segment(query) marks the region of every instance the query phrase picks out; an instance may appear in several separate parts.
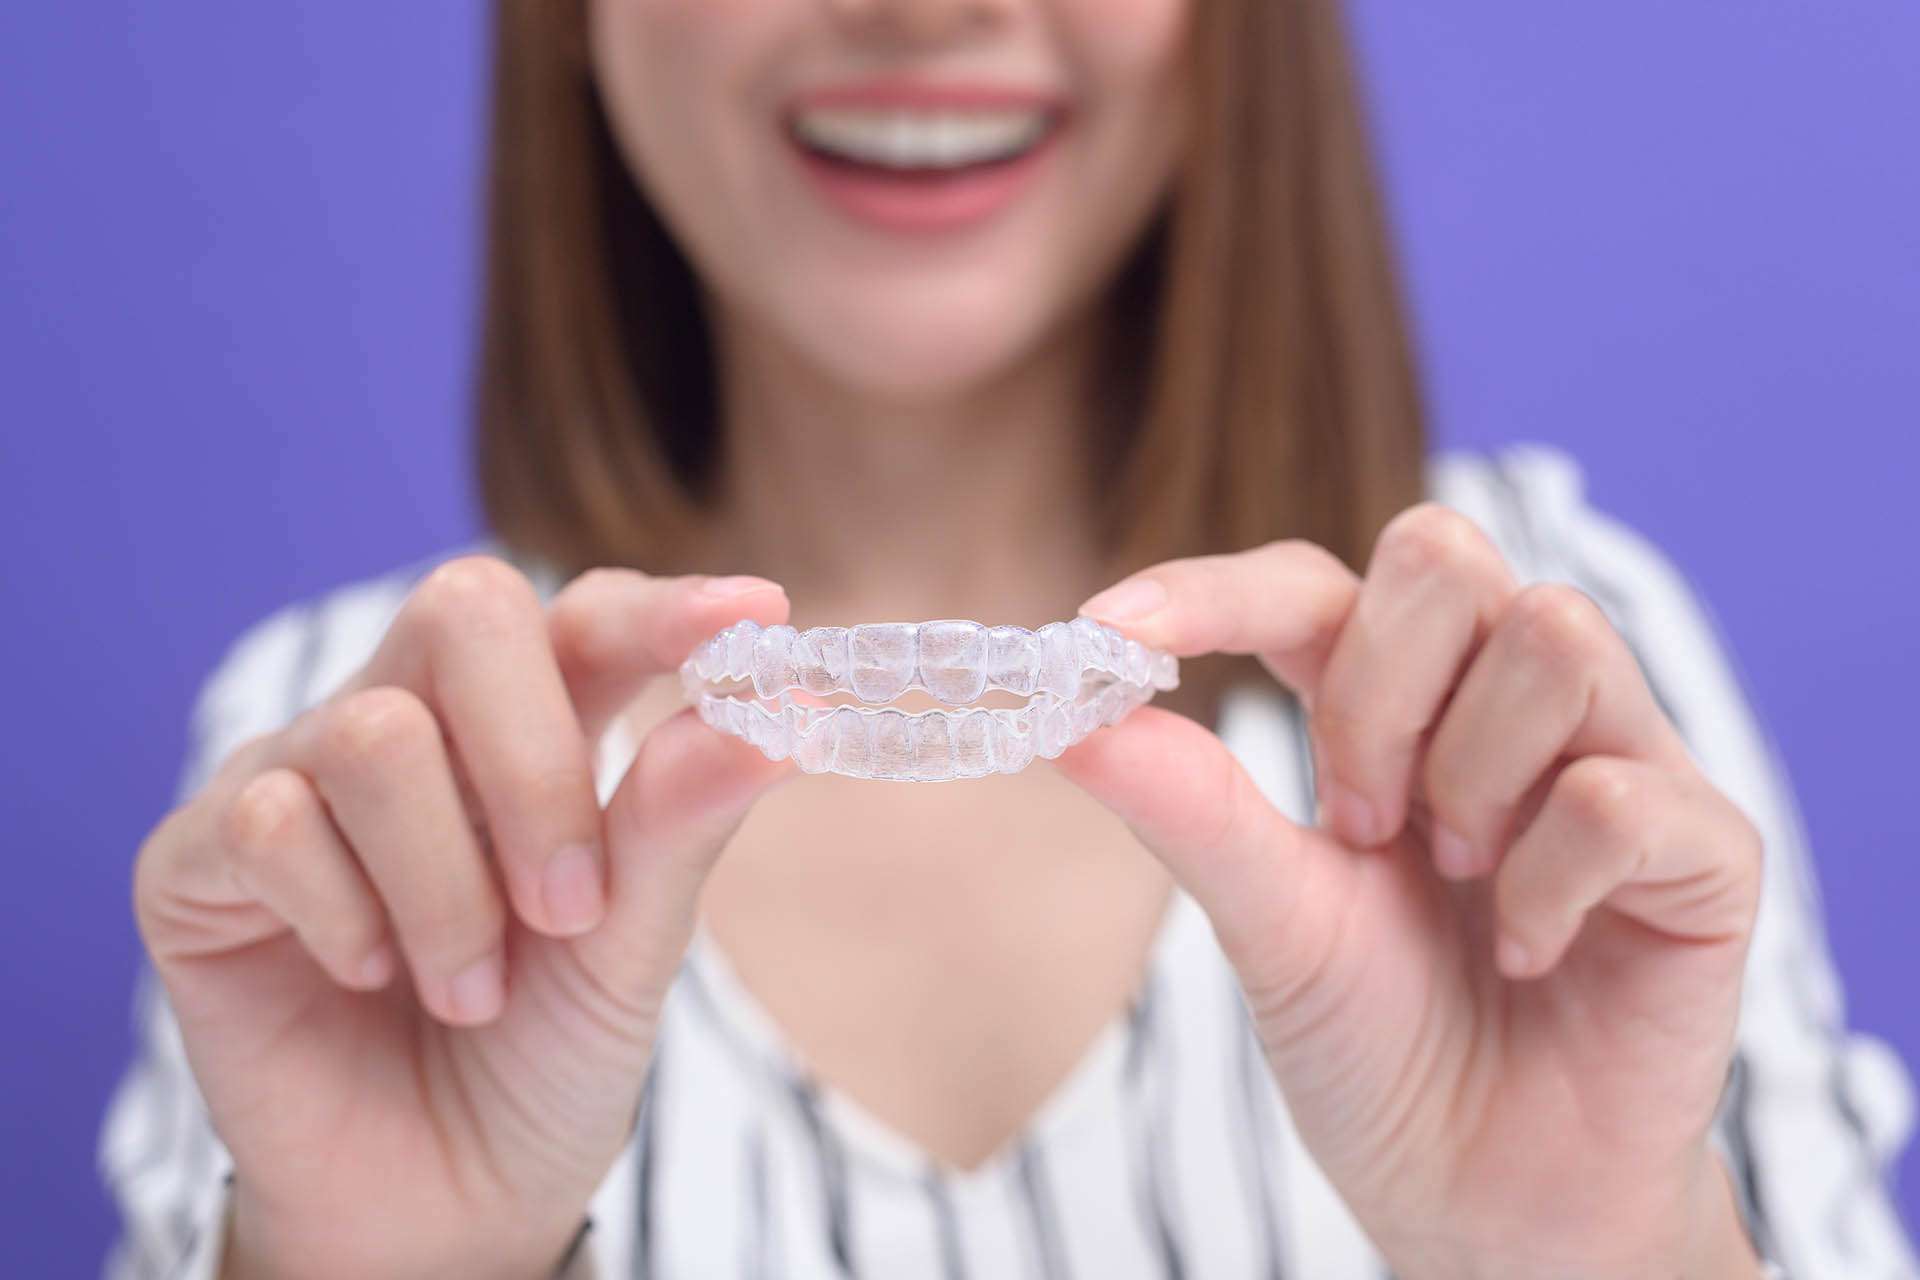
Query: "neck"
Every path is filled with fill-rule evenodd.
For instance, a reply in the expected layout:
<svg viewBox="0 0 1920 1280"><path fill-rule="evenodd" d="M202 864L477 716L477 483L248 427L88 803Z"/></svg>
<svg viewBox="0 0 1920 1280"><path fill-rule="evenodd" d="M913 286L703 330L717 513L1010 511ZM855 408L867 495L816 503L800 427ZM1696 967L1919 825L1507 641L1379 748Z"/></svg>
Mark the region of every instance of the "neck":
<svg viewBox="0 0 1920 1280"><path fill-rule="evenodd" d="M791 596L795 626L952 617L1029 626L1064 616L1105 582L1091 514L1089 450L1098 332L1093 322L1072 326L999 378L937 397L887 400L836 382L771 335L733 320L720 326L723 512L711 562L779 580Z"/></svg>

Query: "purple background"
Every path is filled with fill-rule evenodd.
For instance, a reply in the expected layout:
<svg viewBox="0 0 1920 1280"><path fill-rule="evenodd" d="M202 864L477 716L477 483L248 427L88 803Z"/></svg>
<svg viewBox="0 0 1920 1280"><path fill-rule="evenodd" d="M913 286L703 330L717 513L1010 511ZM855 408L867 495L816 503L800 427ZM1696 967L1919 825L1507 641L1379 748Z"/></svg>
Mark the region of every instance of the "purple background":
<svg viewBox="0 0 1920 1280"><path fill-rule="evenodd" d="M139 954L128 906L129 859L174 789L190 691L240 627L288 600L456 542L475 528L462 454L485 39L484 5L437 0L381 5L215 1L184 7L108 1L0 4L0 512L7 670L0 832L9 864L0 955L0 1233L17 1276L93 1275L111 1220L92 1165L101 1109L129 1051L128 997ZM1584 460L1596 499L1654 536L1690 574L1728 630L1753 693L1795 773L1818 855L1852 1018L1920 1062L1912 904L1920 892L1920 825L1913 803L1920 455L1920 75L1920 10L1910 0L1404 4L1367 0L1356 8L1443 441L1557 441ZM1920 1219L1920 1160L1907 1160L1903 1188L1909 1219Z"/></svg>

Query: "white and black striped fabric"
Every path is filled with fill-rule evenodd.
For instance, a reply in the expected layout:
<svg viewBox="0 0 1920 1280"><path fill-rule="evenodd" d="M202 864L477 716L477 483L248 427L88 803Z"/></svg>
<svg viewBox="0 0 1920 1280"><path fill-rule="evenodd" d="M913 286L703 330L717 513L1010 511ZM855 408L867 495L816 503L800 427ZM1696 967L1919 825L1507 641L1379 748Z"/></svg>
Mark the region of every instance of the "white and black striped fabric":
<svg viewBox="0 0 1920 1280"><path fill-rule="evenodd" d="M1155 941L1145 981L1016 1140L974 1171L947 1169L809 1070L700 928L670 996L631 1142L595 1197L566 1276L799 1280L924 1276L947 1280L1342 1280L1383 1280L1388 1272L1301 1144L1255 1042L1240 991L1197 904L1176 891ZM1632 530L1588 505L1575 461L1553 448L1524 444L1493 453L1440 453L1429 460L1429 494L1473 517L1509 555L1521 580L1568 580L1595 597L1630 642L1654 689L1709 774L1760 826L1769 856L1735 1059L1715 1129L1761 1252L1795 1280L1913 1280L1920 1271L1887 1185L1890 1162L1912 1128L1912 1091L1905 1069L1881 1041L1847 1030L1801 821L1785 775L1710 615L1669 561ZM229 1164L189 1072L173 1017L150 974L143 977L138 1012L139 1055L113 1100L102 1135L102 1172L123 1214L124 1231L106 1265L112 1280L205 1280L217 1274ZM181 793L190 794L232 747L324 696L364 660L429 561L280 610L243 633L201 691ZM1299 707L1278 688L1246 686L1230 695L1220 731L1276 805L1300 821L1312 820L1312 782ZM617 728L599 746L603 800L631 757L631 737ZM515 557L546 593L559 586L553 574L484 539L476 548Z"/></svg>

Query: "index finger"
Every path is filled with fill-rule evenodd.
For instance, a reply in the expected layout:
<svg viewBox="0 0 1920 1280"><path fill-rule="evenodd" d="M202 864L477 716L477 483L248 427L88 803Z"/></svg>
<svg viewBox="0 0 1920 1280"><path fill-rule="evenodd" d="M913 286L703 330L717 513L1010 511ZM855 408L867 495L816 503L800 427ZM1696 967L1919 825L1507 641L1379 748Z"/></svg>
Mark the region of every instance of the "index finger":
<svg viewBox="0 0 1920 1280"><path fill-rule="evenodd" d="M1169 560L1137 572L1083 602L1078 612L1112 624L1142 643L1185 658L1211 652L1254 655L1310 709L1336 638L1359 596L1360 578L1326 548L1301 538L1276 540L1244 551Z"/></svg>
<svg viewBox="0 0 1920 1280"><path fill-rule="evenodd" d="M553 936L573 936L595 927L604 913L607 866L591 749L607 722L652 677L672 669L706 635L741 616L780 622L788 607L779 585L757 578L657 577L630 569L595 569L577 576L545 604L526 577L504 560L468 555L438 565L413 592L384 642L353 684L395 684L417 693L434 708L470 781L517 915L531 927Z"/></svg>
<svg viewBox="0 0 1920 1280"><path fill-rule="evenodd" d="M372 658L342 690L391 685L410 691L426 703L450 743L449 759L466 774L515 912L529 927L553 936L575 935L596 926L604 907L604 859L591 756L552 651L543 604L536 589L517 568L498 558L470 554L442 562L414 588Z"/></svg>
<svg viewBox="0 0 1920 1280"><path fill-rule="evenodd" d="M582 573L557 592L548 610L553 650L588 742L597 741L611 720L651 677L673 672L698 645L729 624L748 618L767 626L786 620L788 607L783 588L768 579L746 575L657 577L626 568L596 568Z"/></svg>

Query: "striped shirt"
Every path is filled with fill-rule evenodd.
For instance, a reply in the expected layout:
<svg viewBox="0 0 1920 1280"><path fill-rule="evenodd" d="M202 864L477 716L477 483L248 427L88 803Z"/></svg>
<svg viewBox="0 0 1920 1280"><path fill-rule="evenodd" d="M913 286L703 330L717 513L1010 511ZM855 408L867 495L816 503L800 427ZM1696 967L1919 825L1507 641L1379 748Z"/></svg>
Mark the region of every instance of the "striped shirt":
<svg viewBox="0 0 1920 1280"><path fill-rule="evenodd" d="M1160 923L1142 983L1017 1136L974 1170L949 1168L814 1073L699 925L669 994L631 1140L594 1197L565 1276L779 1280L906 1276L1094 1280L1235 1277L1383 1280L1387 1269L1303 1146L1262 1057L1237 982L1196 902L1177 888ZM1801 1280L1913 1280L1920 1272L1888 1186L1888 1168L1913 1125L1910 1077L1883 1042L1847 1029L1802 823L1776 751L1748 701L1716 622L1673 565L1638 533L1587 504L1577 464L1553 448L1522 444L1491 453L1436 453L1427 469L1428 494L1475 519L1508 557L1519 579L1570 581L1595 599L1629 642L1656 695L1709 777L1752 818L1765 839L1765 879L1743 994L1737 1048L1713 1130L1758 1249L1780 1273ZM192 1080L163 991L147 971L138 998L139 1053L110 1105L101 1143L102 1172L123 1214L123 1232L106 1265L114 1280L204 1280L217 1274L230 1164ZM321 699L363 662L432 558L282 609L243 632L199 692L180 795L191 795L232 747ZM1300 706L1278 686L1241 685L1226 696L1218 731L1275 805L1299 822L1313 820L1313 786ZM619 720L596 754L603 803L635 748ZM546 595L561 585L553 572L484 538L471 548L514 558Z"/></svg>

